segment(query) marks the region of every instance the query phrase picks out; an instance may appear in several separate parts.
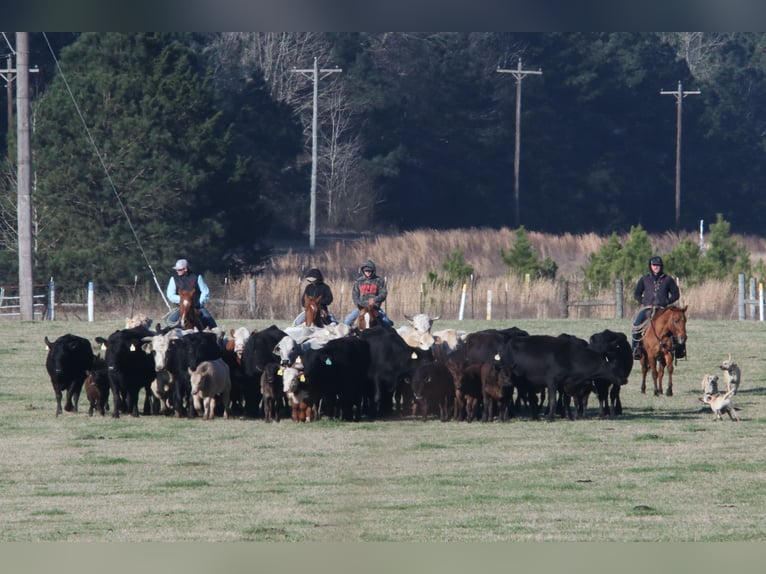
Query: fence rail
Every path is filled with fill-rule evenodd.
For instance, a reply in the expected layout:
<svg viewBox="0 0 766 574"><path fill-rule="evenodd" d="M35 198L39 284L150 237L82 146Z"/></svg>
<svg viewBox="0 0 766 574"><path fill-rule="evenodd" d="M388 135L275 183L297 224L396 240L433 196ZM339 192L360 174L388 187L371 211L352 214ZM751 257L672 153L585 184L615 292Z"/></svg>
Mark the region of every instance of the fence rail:
<svg viewBox="0 0 766 574"><path fill-rule="evenodd" d="M0 285L0 318L5 317L19 317L21 313L20 297L18 285ZM47 317L48 301L48 285L44 284L33 285L33 317L36 315L43 319Z"/></svg>
<svg viewBox="0 0 766 574"><path fill-rule="evenodd" d="M485 316L487 320L517 317L559 318L625 317L625 298L622 280L616 281L612 292L603 292L594 298L582 282L575 280L563 280L548 283L548 287L534 293L530 290L528 282L509 286L507 281L491 279L472 282L449 289L436 289L419 282L401 280L389 281L389 297L385 304L387 314L399 317L427 312L433 316L473 319ZM231 289L226 281L222 290L213 288L213 296L209 302L210 312L219 319L286 318L298 313L295 307L296 295L284 289L284 285L267 277L249 278L244 288ZM56 310L63 311L66 320L68 313L81 309L87 310L88 321L93 322L95 304L93 283L88 283L87 302L57 301L56 284L52 279L48 284L34 284L33 305L35 319L56 320ZM754 278L749 279L749 292L744 274L739 274L736 307L732 304L733 318L764 321L766 315L763 284L757 284ZM17 285L0 285L0 318L20 317L20 297ZM349 302L347 290L342 282L336 293L335 304L342 315ZM99 299L100 312L115 314L115 301ZM135 292L126 307L133 313ZM146 300L138 305L146 308Z"/></svg>

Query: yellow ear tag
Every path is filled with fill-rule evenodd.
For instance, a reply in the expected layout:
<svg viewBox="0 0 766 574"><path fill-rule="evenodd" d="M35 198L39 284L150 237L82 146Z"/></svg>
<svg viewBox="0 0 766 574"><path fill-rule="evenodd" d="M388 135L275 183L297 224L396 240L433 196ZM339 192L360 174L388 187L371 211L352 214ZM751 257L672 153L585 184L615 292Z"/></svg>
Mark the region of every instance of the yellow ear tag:
<svg viewBox="0 0 766 574"><path fill-rule="evenodd" d="M302 374L299 376L299 380L302 382L305 382L306 378L304 374Z"/></svg>
<svg viewBox="0 0 766 574"><path fill-rule="evenodd" d="M281 369L278 369L277 374L280 376L284 375L283 374L283 369L279 368Z"/></svg>
<svg viewBox="0 0 766 574"><path fill-rule="evenodd" d="M411 355L411 359L416 360L418 357L416 352L413 352Z"/></svg>

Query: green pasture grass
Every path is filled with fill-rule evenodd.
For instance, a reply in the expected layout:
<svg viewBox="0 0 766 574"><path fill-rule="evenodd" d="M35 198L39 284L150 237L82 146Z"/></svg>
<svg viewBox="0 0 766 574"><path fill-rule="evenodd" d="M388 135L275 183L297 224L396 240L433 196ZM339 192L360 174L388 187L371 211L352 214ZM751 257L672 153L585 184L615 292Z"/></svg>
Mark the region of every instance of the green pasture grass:
<svg viewBox="0 0 766 574"><path fill-rule="evenodd" d="M530 421L524 414L504 423L461 423L414 419L351 423L325 420L302 424L218 418L212 421L166 417L88 417L83 393L79 412L55 416L55 398L44 366L46 351L43 339L73 333L92 340L122 326L117 322L0 322L0 471L4 487L0 493L0 542L76 541L355 542L643 541L654 542L762 541L766 536L766 362L763 355L765 323L689 320L688 359L677 362L673 397L640 394L640 371L636 368L622 391L623 417L599 420L592 396L587 420ZM744 383L733 401L743 420L714 422L711 412L698 401L703 373L719 373L718 364L729 352L741 365ZM630 320L522 320L515 322L438 322L436 326L474 330L516 325L536 334L569 333L584 337L606 328L629 333ZM230 321L224 328L269 326L269 321Z"/></svg>

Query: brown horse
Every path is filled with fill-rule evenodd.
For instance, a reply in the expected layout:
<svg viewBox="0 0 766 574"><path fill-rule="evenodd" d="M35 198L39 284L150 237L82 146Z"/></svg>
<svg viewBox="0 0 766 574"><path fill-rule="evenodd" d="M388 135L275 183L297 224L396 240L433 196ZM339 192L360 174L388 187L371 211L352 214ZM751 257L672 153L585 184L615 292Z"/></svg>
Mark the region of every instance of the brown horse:
<svg viewBox="0 0 766 574"><path fill-rule="evenodd" d="M642 333L642 341L643 349L640 360L642 371L642 378L641 393L645 393L647 372L651 369L654 386L654 395L659 396L663 394L662 381L666 367L668 374L667 396L672 396L672 376L674 368L675 349L676 345L685 345L687 336L686 329L686 311L688 306L682 308L670 306L650 313L648 319L638 327Z"/></svg>
<svg viewBox="0 0 766 574"><path fill-rule="evenodd" d="M195 300L197 296L197 290L196 288L189 291L179 290L179 295L180 299L179 306L179 325L183 330L196 328L199 332L204 329L201 318L199 307L195 306Z"/></svg>
<svg viewBox="0 0 766 574"><path fill-rule="evenodd" d="M322 327L327 324L326 313L321 307L320 304L322 297L321 295L313 297L306 295L304 308L305 314L304 322L306 326L313 326Z"/></svg>
<svg viewBox="0 0 766 574"><path fill-rule="evenodd" d="M359 330L364 330L376 325L380 324L378 307L374 304L368 304L365 306L359 306L359 314L355 324Z"/></svg>

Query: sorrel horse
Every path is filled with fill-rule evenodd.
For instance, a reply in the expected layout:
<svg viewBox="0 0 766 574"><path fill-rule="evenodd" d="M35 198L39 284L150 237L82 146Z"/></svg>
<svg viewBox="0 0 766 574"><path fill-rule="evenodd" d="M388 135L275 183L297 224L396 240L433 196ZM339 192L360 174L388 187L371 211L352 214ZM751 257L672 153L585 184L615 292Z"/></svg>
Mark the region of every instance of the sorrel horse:
<svg viewBox="0 0 766 574"><path fill-rule="evenodd" d="M180 299L179 306L179 325L183 330L196 328L199 332L203 330L203 326L199 308L194 304L197 293L196 288L189 291L179 290L179 295Z"/></svg>
<svg viewBox="0 0 766 574"><path fill-rule="evenodd" d="M365 306L359 306L359 314L355 324L359 330L364 330L376 325L380 324L379 317L379 312L377 306L374 304L368 304Z"/></svg>
<svg viewBox="0 0 766 574"><path fill-rule="evenodd" d="M648 319L638 327L642 333L643 350L640 361L642 369L642 378L641 393L645 393L647 372L651 369L654 386L654 396L663 395L662 380L666 368L668 373L667 396L672 396L672 376L674 368L675 349L676 345L685 345L687 336L686 329L686 311L688 306L682 308L670 306L650 313Z"/></svg>
<svg viewBox="0 0 766 574"><path fill-rule="evenodd" d="M305 317L304 321L306 326L313 326L322 327L327 323L323 315L322 310L320 305L321 295L314 297L306 295L305 298L305 303L304 307Z"/></svg>

